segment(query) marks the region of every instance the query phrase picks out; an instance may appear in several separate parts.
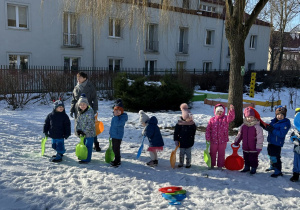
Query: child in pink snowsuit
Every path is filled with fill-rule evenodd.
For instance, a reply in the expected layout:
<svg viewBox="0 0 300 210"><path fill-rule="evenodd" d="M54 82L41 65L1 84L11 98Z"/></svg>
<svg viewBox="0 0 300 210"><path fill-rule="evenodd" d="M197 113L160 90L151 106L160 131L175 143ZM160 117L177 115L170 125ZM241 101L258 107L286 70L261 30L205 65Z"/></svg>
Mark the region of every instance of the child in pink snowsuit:
<svg viewBox="0 0 300 210"><path fill-rule="evenodd" d="M260 125L260 120L256 118L255 117L255 112L253 108L248 107L244 109L244 122L242 126L240 128L237 136L235 139L234 146L238 146L241 141L243 142L242 146L245 163L244 169L240 172L246 172L250 171L250 174L255 174L258 166L258 156L261 151L263 147L264 136L263 135L263 130L261 126ZM250 169L251 166L251 171Z"/></svg>
<svg viewBox="0 0 300 210"><path fill-rule="evenodd" d="M217 104L214 108L214 114L215 116L211 118L206 129L206 141L210 141L210 146L211 166L212 170L216 164L216 157L218 152L218 158L217 163L218 169L222 169L223 166L224 168L225 162L225 151L227 144L228 140L229 142L228 133L229 123L233 121L235 119L235 115L234 106L230 104L230 108L227 117L225 114L225 106L221 104Z"/></svg>

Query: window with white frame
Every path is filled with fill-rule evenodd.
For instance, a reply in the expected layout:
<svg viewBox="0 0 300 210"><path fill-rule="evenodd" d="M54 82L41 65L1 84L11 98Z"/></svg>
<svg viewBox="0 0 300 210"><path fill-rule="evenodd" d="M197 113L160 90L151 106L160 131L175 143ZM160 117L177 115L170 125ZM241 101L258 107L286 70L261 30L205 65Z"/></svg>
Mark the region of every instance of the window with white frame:
<svg viewBox="0 0 300 210"><path fill-rule="evenodd" d="M189 0L183 0L182 8L187 9L189 9L190 6L188 5L190 4Z"/></svg>
<svg viewBox="0 0 300 210"><path fill-rule="evenodd" d="M212 62L203 62L203 70L207 71L211 71L212 67Z"/></svg>
<svg viewBox="0 0 300 210"><path fill-rule="evenodd" d="M81 34L79 34L78 30L79 26L78 25L78 21L76 16L75 13L66 12L64 13L63 26L63 45L66 46L70 46L72 47L77 46L81 46Z"/></svg>
<svg viewBox="0 0 300 210"><path fill-rule="evenodd" d="M154 75L155 67L156 69L157 61L155 60L146 60L145 63L145 75Z"/></svg>
<svg viewBox="0 0 300 210"><path fill-rule="evenodd" d="M79 66L80 58L78 57L64 57L64 69L67 70L78 70Z"/></svg>
<svg viewBox="0 0 300 210"><path fill-rule="evenodd" d="M9 69L28 69L29 61L29 55L23 55L13 54L9 54Z"/></svg>
<svg viewBox="0 0 300 210"><path fill-rule="evenodd" d="M189 48L188 41L188 28L180 28L179 41L178 48L178 52L180 53L187 54L188 52L188 46Z"/></svg>
<svg viewBox="0 0 300 210"><path fill-rule="evenodd" d="M158 45L159 47L158 42L159 44L158 39L158 25L156 24L148 24L147 34L146 45L146 49L147 51L158 52Z"/></svg>
<svg viewBox="0 0 300 210"><path fill-rule="evenodd" d="M110 58L109 61L109 70L113 72L115 72L120 71L121 67L122 59L120 59Z"/></svg>
<svg viewBox="0 0 300 210"><path fill-rule="evenodd" d="M251 35L250 40L250 49L255 49L257 44L257 36L255 35Z"/></svg>
<svg viewBox="0 0 300 210"><path fill-rule="evenodd" d="M28 6L23 5L11 4L7 4L7 25L9 28L26 29L28 28Z"/></svg>
<svg viewBox="0 0 300 210"><path fill-rule="evenodd" d="M248 70L250 71L255 69L255 63L248 63Z"/></svg>
<svg viewBox="0 0 300 210"><path fill-rule="evenodd" d="M214 45L214 39L215 31L213 30L206 30L206 35L205 44L208 45Z"/></svg>
<svg viewBox="0 0 300 210"><path fill-rule="evenodd" d="M112 37L119 37L117 38L121 37L121 20L119 19L110 18L109 21L109 36Z"/></svg>
<svg viewBox="0 0 300 210"><path fill-rule="evenodd" d="M211 6L202 4L200 0L199 1L198 6L199 4L198 9L202 11L212 12L216 12L216 7Z"/></svg>

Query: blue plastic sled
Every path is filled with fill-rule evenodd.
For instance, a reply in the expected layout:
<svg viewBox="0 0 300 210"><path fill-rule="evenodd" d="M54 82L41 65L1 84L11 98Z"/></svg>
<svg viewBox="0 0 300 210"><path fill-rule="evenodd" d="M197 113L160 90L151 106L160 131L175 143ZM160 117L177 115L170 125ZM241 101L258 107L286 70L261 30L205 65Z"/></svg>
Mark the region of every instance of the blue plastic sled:
<svg viewBox="0 0 300 210"><path fill-rule="evenodd" d="M142 142L137 154L136 158L138 159L140 156L143 150L144 144L144 140L146 136L144 136L142 140Z"/></svg>

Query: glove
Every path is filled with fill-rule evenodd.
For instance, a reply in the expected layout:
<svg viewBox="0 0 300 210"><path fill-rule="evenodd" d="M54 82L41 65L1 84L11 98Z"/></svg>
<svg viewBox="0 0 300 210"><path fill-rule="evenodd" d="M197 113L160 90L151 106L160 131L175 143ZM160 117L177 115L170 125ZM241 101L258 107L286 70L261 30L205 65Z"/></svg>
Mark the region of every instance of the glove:
<svg viewBox="0 0 300 210"><path fill-rule="evenodd" d="M44 133L45 137L47 137L48 139L49 135L48 133Z"/></svg>
<svg viewBox="0 0 300 210"><path fill-rule="evenodd" d="M299 145L299 141L297 140L295 140L293 141L294 145L298 146Z"/></svg>
<svg viewBox="0 0 300 210"><path fill-rule="evenodd" d="M266 129L266 128L262 122L260 122L260 126L264 129Z"/></svg>
<svg viewBox="0 0 300 210"><path fill-rule="evenodd" d="M270 132L271 132L271 134L274 129L274 127L270 125L268 125L265 129Z"/></svg>
<svg viewBox="0 0 300 210"><path fill-rule="evenodd" d="M70 117L73 118L74 118L74 113L72 112L70 112Z"/></svg>
<svg viewBox="0 0 300 210"><path fill-rule="evenodd" d="M77 130L77 134L80 136L85 136L86 135L83 131L79 130Z"/></svg>
<svg viewBox="0 0 300 210"><path fill-rule="evenodd" d="M235 147L239 147L239 144L235 143L231 146Z"/></svg>
<svg viewBox="0 0 300 210"><path fill-rule="evenodd" d="M67 136L63 138L67 139L70 138L68 137L70 136Z"/></svg>
<svg viewBox="0 0 300 210"><path fill-rule="evenodd" d="M259 155L262 150L263 149L256 149L256 150L258 154Z"/></svg>
<svg viewBox="0 0 300 210"><path fill-rule="evenodd" d="M179 141L175 141L175 145L178 146L179 145Z"/></svg>

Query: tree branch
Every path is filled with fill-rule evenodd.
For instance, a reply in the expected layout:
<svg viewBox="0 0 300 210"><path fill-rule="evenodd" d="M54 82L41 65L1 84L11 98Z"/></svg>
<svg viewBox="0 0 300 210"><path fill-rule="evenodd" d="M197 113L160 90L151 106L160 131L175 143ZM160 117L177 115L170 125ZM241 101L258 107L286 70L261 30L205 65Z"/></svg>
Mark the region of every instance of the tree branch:
<svg viewBox="0 0 300 210"><path fill-rule="evenodd" d="M233 13L233 7L232 0L226 0L226 14L228 17L232 17Z"/></svg>

